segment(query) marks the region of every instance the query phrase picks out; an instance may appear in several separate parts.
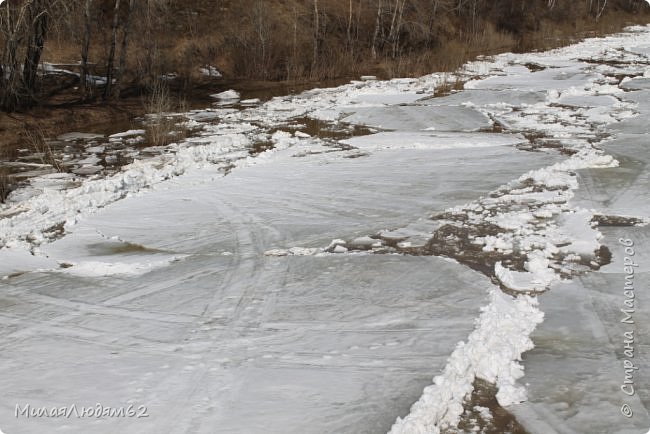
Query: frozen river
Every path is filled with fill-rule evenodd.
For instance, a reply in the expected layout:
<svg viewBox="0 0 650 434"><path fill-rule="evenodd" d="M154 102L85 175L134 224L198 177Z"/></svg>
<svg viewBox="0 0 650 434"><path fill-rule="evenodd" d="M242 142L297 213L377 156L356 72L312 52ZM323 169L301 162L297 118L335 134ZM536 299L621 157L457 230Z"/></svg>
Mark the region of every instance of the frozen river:
<svg viewBox="0 0 650 434"><path fill-rule="evenodd" d="M650 110L650 28L633 28L624 33L544 53L505 54L472 62L453 75L434 74L417 79L354 82L338 88L318 89L246 107L224 105L183 115L199 134L125 167L113 175L78 179L59 173L31 179L31 186L15 191L0 211L0 370L0 428L6 433L133 433L332 434L484 432L645 434L650 426L650 348L644 338L650 331L648 227L642 225L650 217L648 129ZM467 400L479 379L495 385L497 406L476 405ZM465 91L434 97L437 89L457 80L465 81ZM513 415L519 423L508 427L494 411ZM309 122L320 121L326 132L314 135ZM268 151L251 153L261 142Z"/></svg>

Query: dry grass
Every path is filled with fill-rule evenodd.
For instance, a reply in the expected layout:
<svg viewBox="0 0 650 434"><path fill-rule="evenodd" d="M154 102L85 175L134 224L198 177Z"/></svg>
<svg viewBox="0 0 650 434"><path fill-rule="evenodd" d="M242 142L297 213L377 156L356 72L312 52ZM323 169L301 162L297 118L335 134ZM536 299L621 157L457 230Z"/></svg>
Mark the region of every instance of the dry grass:
<svg viewBox="0 0 650 434"><path fill-rule="evenodd" d="M456 70L464 64L480 55L489 55L515 49L518 44L518 40L510 34L495 30L494 26L487 24L480 32L469 36L468 40L451 39L437 48L406 53L395 59L385 56L379 67L382 76L387 77L420 76L434 72L451 72ZM453 83L448 83L449 90L459 88Z"/></svg>
<svg viewBox="0 0 650 434"><path fill-rule="evenodd" d="M515 51L520 52L540 51L552 49L568 45L589 37L598 37L621 31L625 26L638 24L645 25L650 21L647 14L643 13L637 14L631 14L620 11L610 11L597 20L590 18L577 19L570 22L558 23L548 20L542 21L538 29L527 33L520 38Z"/></svg>
<svg viewBox="0 0 650 434"><path fill-rule="evenodd" d="M27 145L34 153L34 155L38 155L42 164L49 165L53 167L58 172L63 172L66 170L57 159L41 128L34 126L29 126L24 128L24 135Z"/></svg>
<svg viewBox="0 0 650 434"><path fill-rule="evenodd" d="M158 80L154 84L147 98L145 105L145 112L148 114L150 119L145 128L146 134L147 144L151 146L164 146L169 144L173 141L185 137L187 133L186 129L179 124L179 117L172 114L172 112L179 111L188 111L187 103L185 99L178 100L172 96L168 86L162 81Z"/></svg>
<svg viewBox="0 0 650 434"><path fill-rule="evenodd" d="M442 82L435 90L435 96L444 96L449 94L455 91L459 91L464 89L464 83L459 77L454 75L452 80L447 73L444 73Z"/></svg>
<svg viewBox="0 0 650 434"><path fill-rule="evenodd" d="M5 167L0 166L0 203L4 203L4 202L11 190L11 180L8 172ZM6 161L10 161L12 158L12 153L11 151L15 152L15 147L7 145L8 144L4 143L0 145L0 163Z"/></svg>
<svg viewBox="0 0 650 434"><path fill-rule="evenodd" d="M158 80L153 84L145 104L145 110L149 113L158 114L171 113L175 108L175 104L168 86L162 80Z"/></svg>
<svg viewBox="0 0 650 434"><path fill-rule="evenodd" d="M12 188L11 180L10 176L4 168L0 168L0 203L4 203Z"/></svg>

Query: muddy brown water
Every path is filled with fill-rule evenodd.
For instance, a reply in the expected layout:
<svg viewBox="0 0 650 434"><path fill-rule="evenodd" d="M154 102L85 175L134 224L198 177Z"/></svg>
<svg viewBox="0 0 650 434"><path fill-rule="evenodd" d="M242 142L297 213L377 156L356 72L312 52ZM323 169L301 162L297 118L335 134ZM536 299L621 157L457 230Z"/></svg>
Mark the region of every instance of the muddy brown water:
<svg viewBox="0 0 650 434"><path fill-rule="evenodd" d="M465 410L461 417L458 428L443 430L443 434L457 434L475 432L479 432L483 434L529 434L512 414L499 405L496 396L497 390L495 386L483 380L476 379L474 383L474 390L470 398L466 401L464 406ZM480 409L488 409L491 416L486 418Z"/></svg>
<svg viewBox="0 0 650 434"><path fill-rule="evenodd" d="M347 77L343 78L312 82L275 82L240 80L220 80L219 85L215 87L214 91L205 93L201 99L195 98L195 102L202 102L209 101L209 94L223 91L233 89L240 93L242 100L249 99L259 99L263 102L279 96L284 96L296 94L309 90L317 88L326 88L335 87L349 83L352 80L358 79L358 77Z"/></svg>

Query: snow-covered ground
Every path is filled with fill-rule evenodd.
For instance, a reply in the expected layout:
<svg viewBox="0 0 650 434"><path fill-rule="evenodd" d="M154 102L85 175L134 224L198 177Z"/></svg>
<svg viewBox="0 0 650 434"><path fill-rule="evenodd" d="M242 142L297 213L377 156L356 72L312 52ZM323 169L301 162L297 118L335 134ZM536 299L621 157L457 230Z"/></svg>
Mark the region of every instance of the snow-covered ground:
<svg viewBox="0 0 650 434"><path fill-rule="evenodd" d="M471 62L455 74L434 74L417 79L367 80L233 108L226 105L181 115L200 134L169 146L114 173L82 178L57 173L31 179L30 186L14 192L0 209L0 304L2 363L0 367L0 428L10 433L376 433L433 434L471 423L466 402L478 378L497 385L496 397L530 433L639 433L650 427L646 332L647 249L649 206L647 134L650 27L636 29L545 53L502 55ZM634 240L637 270L634 324L620 324L626 251L619 239ZM100 407L105 417L62 416L69 407ZM458 80L466 81L464 91L434 98L435 90ZM484 421L475 431L498 433L487 408L479 409ZM635 393L627 396L620 387L631 362ZM624 336L636 335L634 360L624 353ZM111 409L134 407L135 417L110 417ZM55 417L27 417L33 411L55 408ZM110 136L116 142L139 136L140 130ZM239 99L234 93L217 95L219 101ZM314 134L313 122L323 123L325 132ZM620 414L625 404L634 412L630 418Z"/></svg>

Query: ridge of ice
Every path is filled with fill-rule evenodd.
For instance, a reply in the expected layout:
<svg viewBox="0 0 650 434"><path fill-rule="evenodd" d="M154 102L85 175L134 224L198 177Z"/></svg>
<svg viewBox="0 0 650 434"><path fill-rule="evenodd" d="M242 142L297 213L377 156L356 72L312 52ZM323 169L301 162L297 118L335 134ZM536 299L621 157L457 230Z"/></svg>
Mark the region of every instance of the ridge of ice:
<svg viewBox="0 0 650 434"><path fill-rule="evenodd" d="M526 399L525 390L514 382L523 376L523 368L519 363L522 353L533 348L533 344L529 337L537 325L543 321L543 314L538 308L536 298L528 296L511 297L497 289L490 291L490 303L483 308L475 329L469 336L466 342L460 342L450 357L443 373L433 379L433 385L426 387L421 397L411 408L410 412L406 417L397 419L388 434L441 434L441 428L456 426L463 411L463 404L466 396L473 391L474 378L482 378L496 384L499 389L497 397L502 406L521 402ZM492 350L499 347L499 351Z"/></svg>

